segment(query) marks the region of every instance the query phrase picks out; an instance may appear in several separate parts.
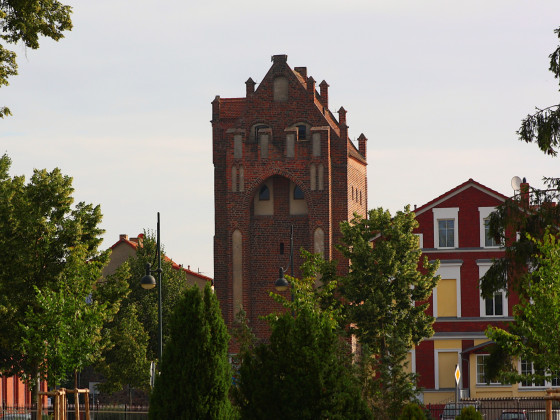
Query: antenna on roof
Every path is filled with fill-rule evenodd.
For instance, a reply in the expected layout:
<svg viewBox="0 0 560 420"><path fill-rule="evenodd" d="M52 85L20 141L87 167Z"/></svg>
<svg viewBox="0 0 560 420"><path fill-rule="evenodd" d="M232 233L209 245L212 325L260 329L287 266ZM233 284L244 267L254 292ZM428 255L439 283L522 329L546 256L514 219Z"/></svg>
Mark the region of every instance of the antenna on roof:
<svg viewBox="0 0 560 420"><path fill-rule="evenodd" d="M520 191L521 182L521 178L517 176L514 176L511 180L511 185L514 191L516 192Z"/></svg>

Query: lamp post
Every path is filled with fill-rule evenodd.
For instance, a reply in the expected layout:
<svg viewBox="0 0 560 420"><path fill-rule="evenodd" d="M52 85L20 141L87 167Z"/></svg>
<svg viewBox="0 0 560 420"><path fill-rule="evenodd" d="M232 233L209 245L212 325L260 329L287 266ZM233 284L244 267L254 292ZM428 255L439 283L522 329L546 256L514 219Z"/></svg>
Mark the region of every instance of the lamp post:
<svg viewBox="0 0 560 420"><path fill-rule="evenodd" d="M286 279L284 276L287 270L280 267L279 270L279 278L275 282L275 289L280 292L286 291L290 287L290 283ZM293 249L293 225L291 225L290 234L290 274L293 279L294 276L294 272ZM293 294L291 294L291 298L293 302Z"/></svg>
<svg viewBox="0 0 560 420"><path fill-rule="evenodd" d="M156 281L152 274L157 272L158 276L157 286L158 284L158 313L159 335L159 359L160 369L161 371L163 339L162 332L162 279L161 256L160 229L160 214L158 211L157 216L157 233L156 252L158 263L158 268L155 270L151 270L151 263L146 263L146 273L141 280L141 287L147 290L154 288L156 285Z"/></svg>

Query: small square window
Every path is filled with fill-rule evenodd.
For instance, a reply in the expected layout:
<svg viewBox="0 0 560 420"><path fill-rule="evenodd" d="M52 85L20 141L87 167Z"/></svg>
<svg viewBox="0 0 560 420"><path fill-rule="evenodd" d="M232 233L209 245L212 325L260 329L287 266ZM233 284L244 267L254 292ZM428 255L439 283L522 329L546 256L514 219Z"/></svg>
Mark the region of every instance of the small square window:
<svg viewBox="0 0 560 420"><path fill-rule="evenodd" d="M455 236L454 228L455 220L453 219L444 219L438 220L439 240L439 247L455 247L455 240L454 236Z"/></svg>

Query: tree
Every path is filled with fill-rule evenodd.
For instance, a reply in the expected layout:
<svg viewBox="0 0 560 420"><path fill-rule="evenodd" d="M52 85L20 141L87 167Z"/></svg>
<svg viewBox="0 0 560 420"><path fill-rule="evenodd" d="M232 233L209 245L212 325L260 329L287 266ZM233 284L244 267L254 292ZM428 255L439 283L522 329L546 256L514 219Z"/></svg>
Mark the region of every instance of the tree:
<svg viewBox="0 0 560 420"><path fill-rule="evenodd" d="M72 23L70 17L72 10L70 6L63 5L57 0L33 0L29 1L11 0L2 0L0 4L0 25L3 33L0 37L4 42L11 44L22 43L25 47L35 49L39 48L39 36L44 36L57 41L63 37L63 32L72 29ZM7 85L9 76L17 75L16 52L7 49L0 43L0 86ZM10 110L6 107L0 107L0 118L11 114Z"/></svg>
<svg viewBox="0 0 560 420"><path fill-rule="evenodd" d="M28 379L36 390L37 378L43 365L43 355L37 351L26 353L21 350L39 349L41 343L31 341L41 339L39 332L39 323L65 331L81 325L90 332L96 332L96 322L100 320L96 312L98 305L86 306L84 296L89 295L98 277L98 270L107 262L108 254L98 252L103 230L98 227L102 217L99 207L81 202L73 206L72 178L61 174L59 168L49 172L45 170L35 170L28 184L23 176L10 177L9 172L11 161L6 154L0 160L0 368L4 374L18 374ZM87 337L78 335L72 336L77 340L74 344L64 343L60 348L77 348ZM73 308L81 310L80 318L62 316ZM91 343L93 351L88 358L97 352L97 337L94 333ZM50 324L47 315L49 311L59 321L59 325ZM73 368L84 363L75 359L69 366ZM86 345L82 352L89 352ZM84 264L87 259L92 264ZM63 296L72 292L73 296Z"/></svg>
<svg viewBox="0 0 560 420"><path fill-rule="evenodd" d="M21 350L29 359L39 361L39 370L42 379L47 380L52 387L57 386L73 372L76 379L76 373L92 363L98 358L103 344L101 332L104 321L110 319L114 314L108 310L108 305L91 299L93 286L101 274L103 263L85 260L83 246L77 245L67 258L65 270L59 276L56 287L40 289L35 286L36 299L34 307L28 305L23 322L19 325L23 333Z"/></svg>
<svg viewBox="0 0 560 420"><path fill-rule="evenodd" d="M148 389L150 376L150 362L147 358L147 352L149 336L138 319L138 310L137 305L133 303L122 308L107 328L111 345L103 354L103 359L95 366L104 377L104 381L97 386L103 392L110 393L119 391L127 387L129 392L129 404L132 405L131 396L132 389Z"/></svg>
<svg viewBox="0 0 560 420"><path fill-rule="evenodd" d="M256 346L243 354L236 396L243 419L369 419L374 417L361 397L359 384L354 374L350 349L340 336L340 315L336 309L325 307L333 293L336 283L331 281L322 288L314 289L314 277L308 277L301 280L290 278L293 301L275 295L275 299L287 309L283 314L272 314L267 318L271 331L270 341Z"/></svg>
<svg viewBox="0 0 560 420"><path fill-rule="evenodd" d="M227 419L234 418L234 411L228 397L232 377L228 357L228 345L229 337L216 296L207 283L203 295L195 285L185 291L174 309L170 322L170 339L164 349L161 373L156 379L154 388L150 400L149 419Z"/></svg>
<svg viewBox="0 0 560 420"><path fill-rule="evenodd" d="M540 150L549 155L556 156L558 152L558 147L560 147L560 105L554 105L541 109L537 108L537 112L530 114L523 120L520 128L517 132L519 139L528 143L536 143ZM549 70L554 74L554 77L560 80L560 44L553 53L549 56L550 60ZM560 40L560 27L554 30Z"/></svg>
<svg viewBox="0 0 560 420"><path fill-rule="evenodd" d="M462 409L460 414L455 418L458 420L483 420L484 418L481 413L478 412L474 406L467 406Z"/></svg>
<svg viewBox="0 0 560 420"><path fill-rule="evenodd" d="M403 409L398 419L399 420L427 420L426 412L416 403L408 403Z"/></svg>
<svg viewBox="0 0 560 420"><path fill-rule="evenodd" d="M127 260L128 271L121 271L121 280L127 282L130 292L121 304L125 307L132 304L137 306L138 312L138 318L149 337L147 360L156 360L158 356L159 340L159 332L157 287L152 290L146 290L141 287L140 280L145 274L146 263L151 263L153 268L156 257L156 240L152 231L145 231L142 243L137 249L136 254ZM170 319L176 305L181 298L182 294L187 287L186 276L183 270L174 267L173 262L165 256L165 250L162 245L162 309L163 331L163 341L164 347L170 338Z"/></svg>
<svg viewBox="0 0 560 420"><path fill-rule="evenodd" d="M496 292L502 290L511 290L521 295L527 295L529 291L524 289L522 279L528 267L538 268L538 255L536 243L529 238L541 238L548 227L552 233L558 233L558 220L560 220L560 207L554 204L560 197L560 179L549 178L545 180L548 188L544 190L522 187L525 189L521 193L507 200L502 204L490 215L489 234L495 238L496 242L504 246L505 256L494 261L491 267L481 279L480 286L483 297L490 298Z"/></svg>
<svg viewBox="0 0 560 420"><path fill-rule="evenodd" d="M560 243L556 237L547 230L542 239L528 238L535 244L537 251L536 260L539 267L526 273L520 280L522 288L530 291L530 295L520 295L520 303L513 308L514 321L509 325L507 330L496 327L488 327L486 334L495 344L487 365L489 379L499 377L504 381L512 383L520 381L541 381L552 376L556 377L560 369L560 337L550 332L556 330L560 320ZM521 374L513 366L514 359L522 359L533 363L533 374Z"/></svg>
<svg viewBox="0 0 560 420"><path fill-rule="evenodd" d="M412 232L419 225L409 207L392 217L390 213L380 208L368 211L368 218L363 218L356 215L352 221L341 223L342 244L337 247L350 262L350 272L340 279L340 293L345 302L346 318L363 349L364 388L377 419L396 419L407 401L416 401L416 375L406 372L404 365L408 351L421 340L433 334L432 326L434 319L426 314L427 301L439 278L435 274L439 263L428 263L426 256L419 268L421 254L418 239Z"/></svg>

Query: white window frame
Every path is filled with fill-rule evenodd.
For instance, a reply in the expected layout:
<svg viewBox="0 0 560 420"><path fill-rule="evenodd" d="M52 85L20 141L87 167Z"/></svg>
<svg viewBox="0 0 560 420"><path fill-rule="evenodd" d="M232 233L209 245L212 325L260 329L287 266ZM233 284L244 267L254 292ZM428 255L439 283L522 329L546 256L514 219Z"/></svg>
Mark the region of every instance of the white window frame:
<svg viewBox="0 0 560 420"><path fill-rule="evenodd" d="M443 249L449 249L458 248L459 240L458 217L459 207L453 208L436 208L432 209L433 213L434 223L434 248ZM440 246L439 241L439 220L454 220L454 245L451 247L444 247Z"/></svg>
<svg viewBox="0 0 560 420"><path fill-rule="evenodd" d="M552 386L550 381L543 381L545 382L541 385L537 385L533 383L529 385L525 385L524 386L522 382L519 382L519 389L529 390L532 389L540 389L549 388ZM521 367L522 361L520 358L518 361L518 371L521 375L522 372ZM534 366L533 362L529 362L531 363L531 373L535 373Z"/></svg>
<svg viewBox="0 0 560 420"><path fill-rule="evenodd" d="M475 375L475 382L477 386L503 385L499 382L489 382L491 383L483 382L479 382L478 373L479 360L479 356L482 357L487 357L490 355L488 354L476 354L475 360L476 364Z"/></svg>
<svg viewBox="0 0 560 420"><path fill-rule="evenodd" d="M508 297L506 291L504 289L497 291L502 293L502 301L503 315L486 315L486 298L485 300L480 293L479 297L479 309L480 317L487 318L499 318L508 317ZM490 261L477 261L479 272L479 279L483 277L493 263Z"/></svg>
<svg viewBox="0 0 560 420"><path fill-rule="evenodd" d="M458 262L446 263L445 260L442 260L438 269L435 275L439 275L443 279L456 279L456 289L457 311L457 318L461 318L461 276L460 271L463 262ZM437 285L433 290L433 300L433 314L434 318L438 318L437 307Z"/></svg>
<svg viewBox="0 0 560 420"><path fill-rule="evenodd" d="M495 211L495 207L479 207L480 223L480 247L485 248L500 248L500 243L492 246L486 246L486 238L485 221L489 218L490 214Z"/></svg>
<svg viewBox="0 0 560 420"><path fill-rule="evenodd" d="M438 390L440 389L439 384L439 353L457 353L457 364L462 372L461 361L461 355L462 349L435 349L434 354L434 369L435 389ZM463 373L461 376L459 382L459 389L463 388L462 384L463 382ZM443 389L448 389L447 387ZM452 374L454 373L449 373Z"/></svg>

